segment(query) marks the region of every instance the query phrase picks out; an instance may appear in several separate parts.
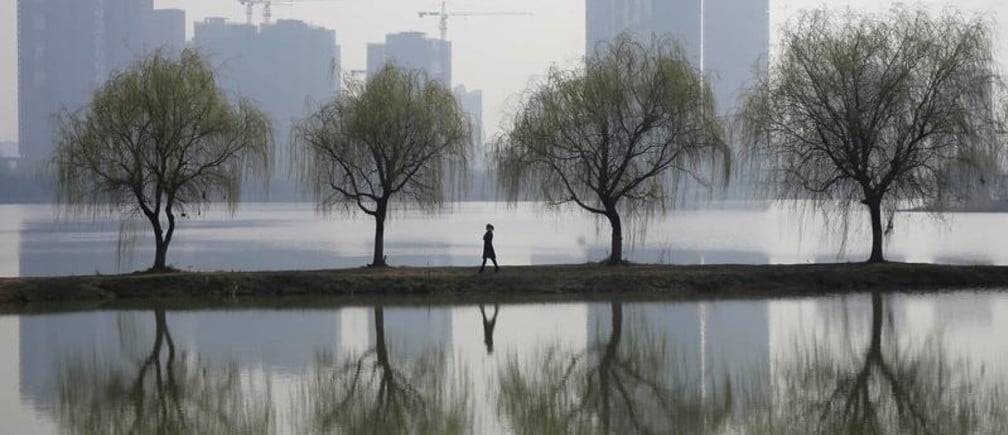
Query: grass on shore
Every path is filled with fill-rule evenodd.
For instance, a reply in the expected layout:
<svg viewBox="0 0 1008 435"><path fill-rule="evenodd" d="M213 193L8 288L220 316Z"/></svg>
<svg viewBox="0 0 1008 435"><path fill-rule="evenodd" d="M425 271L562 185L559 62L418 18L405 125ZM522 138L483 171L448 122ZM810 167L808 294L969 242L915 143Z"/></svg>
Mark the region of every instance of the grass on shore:
<svg viewBox="0 0 1008 435"><path fill-rule="evenodd" d="M478 275L475 267L402 267L296 271L232 272L182 272L40 278L0 278L0 305L8 311L63 304L104 307L184 301L195 306L246 299L295 301L307 297L337 298L353 302L366 298L410 297L442 302L467 301L560 300L612 297L643 299L681 300L716 298L763 298L875 291L919 291L973 288L1008 288L1008 266L958 266L898 263L867 264L861 263L799 265L715 265L693 266L642 265L608 266L595 264L535 266L504 266L498 274L490 270Z"/></svg>

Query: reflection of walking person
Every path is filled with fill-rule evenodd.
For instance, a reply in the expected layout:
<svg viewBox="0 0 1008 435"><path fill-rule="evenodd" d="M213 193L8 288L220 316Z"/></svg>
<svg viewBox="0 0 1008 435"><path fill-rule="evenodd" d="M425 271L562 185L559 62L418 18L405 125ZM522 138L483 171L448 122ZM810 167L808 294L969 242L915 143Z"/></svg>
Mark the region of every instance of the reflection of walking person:
<svg viewBox="0 0 1008 435"><path fill-rule="evenodd" d="M479 304L479 308L483 319L484 341L488 354L493 354L493 333L499 309L499 304L494 304L493 316L488 320L483 304Z"/></svg>
<svg viewBox="0 0 1008 435"><path fill-rule="evenodd" d="M482 273L486 265L487 259L492 260L495 268L495 272L498 272L500 268L497 263L494 249L492 241L493 241L493 233L494 227L490 224L486 224L486 232L483 237L484 244L483 245L482 264L478 273Z"/></svg>

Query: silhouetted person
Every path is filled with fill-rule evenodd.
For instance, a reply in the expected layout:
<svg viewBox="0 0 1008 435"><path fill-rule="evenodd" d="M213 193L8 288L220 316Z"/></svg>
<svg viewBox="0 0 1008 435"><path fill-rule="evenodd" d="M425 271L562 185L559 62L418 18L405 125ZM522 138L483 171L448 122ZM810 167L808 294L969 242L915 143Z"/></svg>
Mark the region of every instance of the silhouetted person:
<svg viewBox="0 0 1008 435"><path fill-rule="evenodd" d="M493 234L494 226L488 223L486 226L486 231L483 237L484 245L483 243L482 265L478 272L478 273L482 273L485 267L488 258L493 261L496 273L500 269L497 263L495 253L492 242L493 240Z"/></svg>
<svg viewBox="0 0 1008 435"><path fill-rule="evenodd" d="M493 353L493 333L499 309L499 304L494 304L493 316L488 320L483 304L479 304L479 308L482 316L483 321L484 343L485 343L488 355Z"/></svg>

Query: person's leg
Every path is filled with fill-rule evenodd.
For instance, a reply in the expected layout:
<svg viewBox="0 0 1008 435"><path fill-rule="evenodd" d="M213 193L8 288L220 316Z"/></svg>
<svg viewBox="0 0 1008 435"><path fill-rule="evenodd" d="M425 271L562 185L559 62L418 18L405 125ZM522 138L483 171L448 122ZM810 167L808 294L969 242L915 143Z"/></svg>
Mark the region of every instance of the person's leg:
<svg viewBox="0 0 1008 435"><path fill-rule="evenodd" d="M479 273L483 272L486 264L487 257L483 257L481 266L478 272Z"/></svg>
<svg viewBox="0 0 1008 435"><path fill-rule="evenodd" d="M500 269L498 265L495 257L491 258L493 262L495 268L495 272L499 271L499 269ZM485 261L484 259L484 263L485 265Z"/></svg>

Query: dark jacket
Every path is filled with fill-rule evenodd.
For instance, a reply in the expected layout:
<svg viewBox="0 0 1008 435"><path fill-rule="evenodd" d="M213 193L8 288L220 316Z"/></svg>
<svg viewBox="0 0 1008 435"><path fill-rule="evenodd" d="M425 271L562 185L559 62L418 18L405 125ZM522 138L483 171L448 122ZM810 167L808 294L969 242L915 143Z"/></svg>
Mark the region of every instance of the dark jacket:
<svg viewBox="0 0 1008 435"><path fill-rule="evenodd" d="M483 238L484 243L483 248L483 258L489 258L494 259L496 258L495 253L492 242L493 238L493 232L488 230L484 235Z"/></svg>

